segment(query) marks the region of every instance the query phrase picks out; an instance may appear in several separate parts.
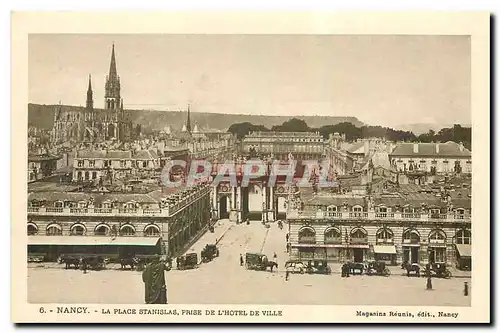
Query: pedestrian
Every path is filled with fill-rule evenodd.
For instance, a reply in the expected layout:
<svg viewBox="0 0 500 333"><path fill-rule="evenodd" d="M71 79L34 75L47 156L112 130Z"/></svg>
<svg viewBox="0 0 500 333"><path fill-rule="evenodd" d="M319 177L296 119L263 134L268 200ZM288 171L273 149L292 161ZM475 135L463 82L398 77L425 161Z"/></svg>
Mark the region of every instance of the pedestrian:
<svg viewBox="0 0 500 333"><path fill-rule="evenodd" d="M469 292L469 289L468 282L464 282L464 296L468 296Z"/></svg>
<svg viewBox="0 0 500 333"><path fill-rule="evenodd" d="M145 304L167 304L167 290L164 271L168 270L166 265L159 260L159 255L156 255L148 265L147 265L142 274L142 279L144 283L145 287Z"/></svg>
<svg viewBox="0 0 500 333"><path fill-rule="evenodd" d="M244 264L244 260L242 254L240 254L240 266L243 266Z"/></svg>
<svg viewBox="0 0 500 333"><path fill-rule="evenodd" d="M286 237L286 241L288 244L289 239L289 235L287 232Z"/></svg>
<svg viewBox="0 0 500 333"><path fill-rule="evenodd" d="M429 275L427 276L427 280L426 289L428 290L432 290L432 283L431 276Z"/></svg>
<svg viewBox="0 0 500 333"><path fill-rule="evenodd" d="M276 252L274 252L273 259L276 263L277 257L277 256Z"/></svg>
<svg viewBox="0 0 500 333"><path fill-rule="evenodd" d="M82 256L80 259L80 264L84 275L85 274L87 273L87 265L86 258L85 260Z"/></svg>

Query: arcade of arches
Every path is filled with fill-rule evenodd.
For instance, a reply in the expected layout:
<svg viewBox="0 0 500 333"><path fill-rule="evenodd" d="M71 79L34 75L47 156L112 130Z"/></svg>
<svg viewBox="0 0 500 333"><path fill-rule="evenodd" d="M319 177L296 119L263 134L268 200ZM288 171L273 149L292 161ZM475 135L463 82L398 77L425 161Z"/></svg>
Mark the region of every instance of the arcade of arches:
<svg viewBox="0 0 500 333"><path fill-rule="evenodd" d="M296 237L290 234L292 257L303 259L326 259L334 262L350 260L356 262L371 260L383 261L389 265L397 265L404 262L424 264L428 262L455 264L470 269L471 263L470 255L471 237L471 230L466 228L450 229L427 229L423 236L421 230L414 228L398 228L397 232L389 226L376 229L359 227L342 227L338 226L320 227L316 225L307 224L291 230L296 230ZM293 225L295 221L288 221Z"/></svg>

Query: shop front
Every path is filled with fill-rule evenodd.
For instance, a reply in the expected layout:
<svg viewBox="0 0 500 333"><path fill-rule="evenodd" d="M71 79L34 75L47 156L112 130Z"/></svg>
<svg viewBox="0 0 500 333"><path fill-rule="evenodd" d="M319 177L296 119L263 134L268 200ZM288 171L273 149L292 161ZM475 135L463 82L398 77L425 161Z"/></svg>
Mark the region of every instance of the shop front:
<svg viewBox="0 0 500 333"><path fill-rule="evenodd" d="M374 245L373 248L374 255L374 259L377 261L382 261L386 263L384 264L391 265L396 265L396 254L397 254L396 250L395 245Z"/></svg>
<svg viewBox="0 0 500 333"><path fill-rule="evenodd" d="M456 250L456 265L457 269L463 270L470 271L472 267L471 258L471 245L469 244L455 244Z"/></svg>

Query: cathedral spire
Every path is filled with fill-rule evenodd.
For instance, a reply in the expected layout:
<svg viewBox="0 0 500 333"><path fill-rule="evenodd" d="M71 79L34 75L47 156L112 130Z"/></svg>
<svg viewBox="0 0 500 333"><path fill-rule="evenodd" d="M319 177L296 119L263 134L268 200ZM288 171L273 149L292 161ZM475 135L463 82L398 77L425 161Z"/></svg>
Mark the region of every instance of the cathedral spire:
<svg viewBox="0 0 500 333"><path fill-rule="evenodd" d="M113 42L112 47L111 61L110 64L109 77L110 79L113 78L117 77L117 73L115 55L115 51L114 44Z"/></svg>
<svg viewBox="0 0 500 333"><path fill-rule="evenodd" d="M187 119L186 128L187 132L191 133L191 128L190 111L190 104L188 104L188 110Z"/></svg>
<svg viewBox="0 0 500 333"><path fill-rule="evenodd" d="M114 44L113 42L109 74L106 78L105 91L105 109L110 110L119 110L120 108L121 97L120 94L120 79L117 73L116 65L115 50Z"/></svg>
<svg viewBox="0 0 500 333"><path fill-rule="evenodd" d="M91 82L91 76L89 73L89 78L87 94L86 107L88 110L92 110L93 108L93 94Z"/></svg>

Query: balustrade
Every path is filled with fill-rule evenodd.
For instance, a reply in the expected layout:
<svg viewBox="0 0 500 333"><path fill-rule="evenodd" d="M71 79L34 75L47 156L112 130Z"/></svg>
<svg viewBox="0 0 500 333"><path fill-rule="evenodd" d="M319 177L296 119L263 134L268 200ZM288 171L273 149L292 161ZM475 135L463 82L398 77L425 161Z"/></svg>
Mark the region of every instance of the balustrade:
<svg viewBox="0 0 500 333"><path fill-rule="evenodd" d="M340 237L325 237L324 243L327 244L341 244L342 242L342 238Z"/></svg>
<svg viewBox="0 0 500 333"><path fill-rule="evenodd" d="M336 219L373 220L378 219L399 220L427 221L430 219L437 219L441 221L448 221L465 220L470 219L470 215L460 214L461 215L447 214L436 214L404 213L385 213L363 212L345 212L303 211L290 211L288 218L309 219Z"/></svg>
<svg viewBox="0 0 500 333"><path fill-rule="evenodd" d="M350 243L353 244L366 244L368 243L368 239L367 237L363 237L361 238L351 238L351 239Z"/></svg>
<svg viewBox="0 0 500 333"><path fill-rule="evenodd" d="M298 241L299 244L315 244L316 242L315 236L299 236Z"/></svg>

